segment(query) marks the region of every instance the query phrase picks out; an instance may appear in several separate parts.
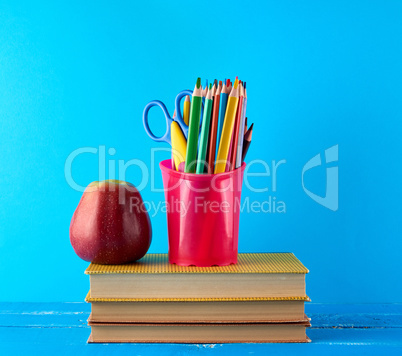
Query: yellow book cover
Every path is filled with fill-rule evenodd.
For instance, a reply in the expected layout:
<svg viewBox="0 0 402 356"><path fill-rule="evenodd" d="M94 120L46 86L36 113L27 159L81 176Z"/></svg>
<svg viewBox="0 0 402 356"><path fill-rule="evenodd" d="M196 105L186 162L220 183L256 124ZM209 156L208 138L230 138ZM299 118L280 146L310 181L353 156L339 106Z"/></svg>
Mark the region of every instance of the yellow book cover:
<svg viewBox="0 0 402 356"><path fill-rule="evenodd" d="M91 300L93 301L99 298L146 300L150 299L154 300L191 299L226 300L255 299L262 298L266 300L278 298L307 298L305 290L305 275L309 270L291 253L244 253L238 255L238 261L237 265L205 267L190 266L186 267L169 264L167 254L148 254L138 262L124 265L106 265L90 264L85 273L90 275Z"/></svg>
<svg viewBox="0 0 402 356"><path fill-rule="evenodd" d="M96 274L158 274L181 273L201 274L210 273L234 273L238 274L251 273L280 273L305 274L309 272L307 268L299 261L293 253L240 253L238 256L238 263L226 266L199 267L191 266L186 267L168 263L168 254L147 254L140 260L134 263L121 265L101 265L91 263L84 273L91 275Z"/></svg>

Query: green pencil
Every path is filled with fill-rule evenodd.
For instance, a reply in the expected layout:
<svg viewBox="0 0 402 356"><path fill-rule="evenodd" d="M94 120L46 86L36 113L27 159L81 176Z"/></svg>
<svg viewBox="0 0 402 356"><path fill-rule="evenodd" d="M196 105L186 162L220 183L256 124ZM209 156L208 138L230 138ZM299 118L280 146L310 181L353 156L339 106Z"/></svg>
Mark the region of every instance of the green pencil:
<svg viewBox="0 0 402 356"><path fill-rule="evenodd" d="M205 104L202 124L200 141L198 153L196 172L198 174L203 174L206 162L206 153L208 144L209 136L209 130L211 118L211 113L213 104L212 93L212 84L210 84L205 100Z"/></svg>
<svg viewBox="0 0 402 356"><path fill-rule="evenodd" d="M192 95L191 108L190 110L189 125L187 144L186 158L185 165L185 173L194 173L196 168L197 149L198 143L199 128L200 122L202 102L202 95L201 78L198 78Z"/></svg>

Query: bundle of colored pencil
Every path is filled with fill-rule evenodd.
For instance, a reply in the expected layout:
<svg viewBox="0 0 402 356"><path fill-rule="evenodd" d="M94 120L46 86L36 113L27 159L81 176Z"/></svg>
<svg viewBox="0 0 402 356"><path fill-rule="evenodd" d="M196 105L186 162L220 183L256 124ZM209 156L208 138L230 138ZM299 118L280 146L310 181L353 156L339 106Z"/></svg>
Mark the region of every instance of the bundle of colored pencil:
<svg viewBox="0 0 402 356"><path fill-rule="evenodd" d="M182 170L184 167L184 172L201 174L205 173L214 174L221 173L239 168L243 163L251 142L253 123L247 131L247 120L246 116L247 98L246 82L239 81L237 76L233 84L228 78L224 82L216 80L208 86L207 80L205 87L201 87L201 79L198 78L191 99L187 96L183 106L183 116L185 123L189 125L189 130L184 164L176 165L177 169ZM172 130L172 143L174 151L183 151L183 144L178 148L174 147L178 139L173 136L177 132ZM204 100L204 108L201 107ZM201 131L200 124L202 115Z"/></svg>

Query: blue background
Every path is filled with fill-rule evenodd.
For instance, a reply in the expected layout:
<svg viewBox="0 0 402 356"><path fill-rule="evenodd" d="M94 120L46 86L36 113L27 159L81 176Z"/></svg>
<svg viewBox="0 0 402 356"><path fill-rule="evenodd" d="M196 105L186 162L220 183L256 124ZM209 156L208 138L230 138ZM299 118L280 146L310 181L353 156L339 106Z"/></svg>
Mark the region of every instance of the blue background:
<svg viewBox="0 0 402 356"><path fill-rule="evenodd" d="M197 76L210 79L240 76L248 85L248 118L256 124L248 160L287 160L278 170L277 190L273 193L271 177L252 177L254 187L269 188L269 192L257 193L245 188L242 197L262 202L273 196L286 203L286 213L242 213L239 248L241 252L292 251L311 270L307 278L307 293L315 302L372 303L402 302L399 263L401 252L401 181L402 49L402 3L397 1L329 1L231 2L148 2L77 1L51 2L0 1L0 22L0 301L83 301L89 287L88 278L83 273L88 264L76 256L69 242L69 222L82 193L67 185L64 171L65 161L70 153L80 147L115 148L115 155L106 155L111 161L140 159L156 172L156 186L162 187L157 163L151 165L151 147L168 147L150 141L142 128L142 109L149 100L161 99L173 113L173 99L180 90L193 87ZM339 147L339 211L333 212L311 200L302 189L301 172L305 162L337 143ZM74 181L83 186L99 179L97 155L86 153L73 160L72 171ZM160 213L152 218L154 233L150 252L167 252L166 216ZM325 195L325 165L306 173L306 187L317 194ZM149 183L141 193L146 201L163 202L163 192L152 192ZM136 185L142 181L141 170L130 166L125 178ZM262 165L256 165L250 170L261 173ZM157 161L169 155L165 152L157 154ZM159 116L153 111L153 128Z"/></svg>

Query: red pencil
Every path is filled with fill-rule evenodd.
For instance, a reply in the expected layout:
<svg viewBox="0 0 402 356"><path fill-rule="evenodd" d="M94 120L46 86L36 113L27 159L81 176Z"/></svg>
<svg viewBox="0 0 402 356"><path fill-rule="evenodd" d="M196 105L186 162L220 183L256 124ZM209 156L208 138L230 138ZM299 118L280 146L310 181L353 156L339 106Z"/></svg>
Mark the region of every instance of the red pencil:
<svg viewBox="0 0 402 356"><path fill-rule="evenodd" d="M234 170L236 166L237 150L237 144L239 136L240 123L242 114L243 101L244 95L244 90L242 85L241 83L239 84L240 90L240 95L239 100L236 117L235 121L235 125L233 129L232 140L233 145L230 158L230 170Z"/></svg>
<svg viewBox="0 0 402 356"><path fill-rule="evenodd" d="M227 88L227 91L230 93L232 89L232 83L228 78L228 83L226 84Z"/></svg>
<svg viewBox="0 0 402 356"><path fill-rule="evenodd" d="M207 163L208 163L208 173L213 174L214 170L214 166L216 150L217 133L217 129L218 125L219 115L220 95L222 87L222 81L219 81L219 84L215 93L211 123L211 127L209 141L209 147Z"/></svg>
<svg viewBox="0 0 402 356"><path fill-rule="evenodd" d="M225 172L229 172L230 171L232 167L231 165L231 161L233 146L233 132L232 130L230 145L228 153L228 159L226 163Z"/></svg>

